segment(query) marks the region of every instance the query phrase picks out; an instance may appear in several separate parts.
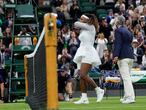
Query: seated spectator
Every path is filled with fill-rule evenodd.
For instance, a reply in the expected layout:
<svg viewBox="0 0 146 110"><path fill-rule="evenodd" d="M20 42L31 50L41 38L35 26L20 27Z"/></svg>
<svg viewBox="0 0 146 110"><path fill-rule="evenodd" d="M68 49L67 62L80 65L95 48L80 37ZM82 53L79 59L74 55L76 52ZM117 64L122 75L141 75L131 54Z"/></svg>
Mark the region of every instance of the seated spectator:
<svg viewBox="0 0 146 110"><path fill-rule="evenodd" d="M138 32L137 36L136 37L136 38L138 42L138 47L142 48L144 41L144 35L143 37L142 32Z"/></svg>
<svg viewBox="0 0 146 110"><path fill-rule="evenodd" d="M61 21L62 25L61 27L63 27L65 23L65 16L60 7L56 7L57 17L57 19Z"/></svg>
<svg viewBox="0 0 146 110"><path fill-rule="evenodd" d="M12 36L11 27L6 27L3 33L2 45L5 49L5 52L6 58L10 58L11 56L11 51L12 47L11 49L12 43Z"/></svg>
<svg viewBox="0 0 146 110"><path fill-rule="evenodd" d="M115 3L115 8L122 14L126 13L125 12L125 7L124 0L117 0L116 5Z"/></svg>
<svg viewBox="0 0 146 110"><path fill-rule="evenodd" d="M2 43L8 51L10 51L9 48L12 42L12 35L11 28L9 27L7 27L4 32L3 35Z"/></svg>
<svg viewBox="0 0 146 110"><path fill-rule="evenodd" d="M4 1L2 0L0 0L0 6L3 7L4 3Z"/></svg>
<svg viewBox="0 0 146 110"><path fill-rule="evenodd" d="M67 49L69 38L70 40L70 31L71 33L69 26L65 25L64 25L62 29L62 37L63 37L65 41L64 44Z"/></svg>
<svg viewBox="0 0 146 110"><path fill-rule="evenodd" d="M4 21L3 29L6 29L8 27L12 28L13 26L13 17L12 19L13 15L13 12L12 11L8 11L8 12Z"/></svg>
<svg viewBox="0 0 146 110"><path fill-rule="evenodd" d="M68 7L68 3L67 0L63 0L63 1L60 7L62 12L64 13L65 17L65 19L70 19L69 11L70 7Z"/></svg>
<svg viewBox="0 0 146 110"><path fill-rule="evenodd" d="M58 59L59 61L61 57L66 57L69 62L72 58L71 54L69 53L68 52L67 48L65 48L62 50L62 54L60 54L58 55Z"/></svg>
<svg viewBox="0 0 146 110"><path fill-rule="evenodd" d="M60 68L68 63L70 63L72 59L72 57L68 52L66 48L65 47L62 51L62 54L59 54L58 57L58 68Z"/></svg>
<svg viewBox="0 0 146 110"><path fill-rule="evenodd" d="M141 69L144 70L146 70L146 51L145 51L143 56L142 57L142 65Z"/></svg>
<svg viewBox="0 0 146 110"><path fill-rule="evenodd" d="M142 15L143 13L144 16L146 21L146 6L144 6L143 11Z"/></svg>
<svg viewBox="0 0 146 110"><path fill-rule="evenodd" d="M61 30L58 29L57 34L57 54L61 54L64 47L64 37L63 39Z"/></svg>
<svg viewBox="0 0 146 110"><path fill-rule="evenodd" d="M62 3L62 0L51 0L51 4L55 7L59 7Z"/></svg>
<svg viewBox="0 0 146 110"><path fill-rule="evenodd" d="M134 39L132 43L132 45L134 52L134 59L133 68L139 68L139 66L140 66L142 62L143 51L139 46L138 48L138 43L137 39Z"/></svg>
<svg viewBox="0 0 146 110"><path fill-rule="evenodd" d="M102 64L100 66L99 64L99 69L102 70L112 70L112 59L111 59L109 51L107 49L105 51L104 49L103 55L103 59L102 57L101 61Z"/></svg>
<svg viewBox="0 0 146 110"><path fill-rule="evenodd" d="M146 49L146 36L144 39L143 47L143 51L145 51Z"/></svg>
<svg viewBox="0 0 146 110"><path fill-rule="evenodd" d="M71 101L72 100L72 96L73 90L72 91L73 85L71 75L68 74L69 70L70 69L66 66L63 66L58 72L58 97L59 101L65 101L63 100L67 101Z"/></svg>
<svg viewBox="0 0 146 110"><path fill-rule="evenodd" d="M80 17L81 13L78 3L78 1L77 0L73 0L73 3L70 8L70 16L74 19L72 20L76 20Z"/></svg>
<svg viewBox="0 0 146 110"><path fill-rule="evenodd" d="M74 32L76 31L72 31L71 34L70 38L71 37L69 40L68 46L69 50L69 52L73 58L80 44L80 42L78 38L76 33Z"/></svg>
<svg viewBox="0 0 146 110"><path fill-rule="evenodd" d="M99 33L103 33L105 38L109 41L109 38L111 34L111 30L112 32L113 30L110 24L108 24L106 18L104 17L102 17L99 28Z"/></svg>
<svg viewBox="0 0 146 110"><path fill-rule="evenodd" d="M109 9L108 11L108 15L106 17L107 23L110 24L110 22L113 18L114 20L114 14L112 9Z"/></svg>

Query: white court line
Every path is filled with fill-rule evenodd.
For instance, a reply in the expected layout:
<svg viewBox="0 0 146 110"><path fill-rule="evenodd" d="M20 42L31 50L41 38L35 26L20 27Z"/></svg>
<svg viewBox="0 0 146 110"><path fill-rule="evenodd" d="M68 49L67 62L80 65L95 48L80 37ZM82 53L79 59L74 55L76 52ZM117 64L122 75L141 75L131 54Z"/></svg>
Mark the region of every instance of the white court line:
<svg viewBox="0 0 146 110"><path fill-rule="evenodd" d="M84 110L97 109L114 109L118 107L84 107L86 108L83 107L81 108L61 108L58 110L78 110L76 109ZM128 108L146 108L146 106L123 106L124 109L125 107ZM127 103L127 105L128 105L128 104Z"/></svg>

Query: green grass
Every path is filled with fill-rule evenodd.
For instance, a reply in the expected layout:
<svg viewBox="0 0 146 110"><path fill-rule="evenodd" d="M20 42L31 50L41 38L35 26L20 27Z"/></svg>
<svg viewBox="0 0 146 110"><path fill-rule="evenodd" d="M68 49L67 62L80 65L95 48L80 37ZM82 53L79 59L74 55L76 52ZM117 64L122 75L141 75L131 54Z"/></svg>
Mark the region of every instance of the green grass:
<svg viewBox="0 0 146 110"><path fill-rule="evenodd" d="M136 98L136 103L130 104L121 104L119 101L120 98L118 97L108 97L108 99L103 98L105 99L100 103L96 103L96 99L94 98L89 98L90 104L86 105L80 104L82 105L76 105L72 103L74 102L59 102L59 105L60 109L58 110L146 110L146 96L139 96L137 97ZM0 110L30 110L29 106L23 101L16 103L10 103L0 104ZM79 99L74 99L74 101L78 100Z"/></svg>
<svg viewBox="0 0 146 110"><path fill-rule="evenodd" d="M23 101L19 101L16 103L8 103L0 104L0 110L31 110L28 105L29 104L27 104Z"/></svg>
<svg viewBox="0 0 146 110"><path fill-rule="evenodd" d="M96 103L96 99L95 98L91 98L89 99L90 103L91 104L85 105L76 105L71 102L61 102L60 105L60 110L146 110L146 97L136 97L136 103L130 104L121 104L119 101L120 98L118 97L110 97L107 99L103 98L105 99L101 102L100 103Z"/></svg>

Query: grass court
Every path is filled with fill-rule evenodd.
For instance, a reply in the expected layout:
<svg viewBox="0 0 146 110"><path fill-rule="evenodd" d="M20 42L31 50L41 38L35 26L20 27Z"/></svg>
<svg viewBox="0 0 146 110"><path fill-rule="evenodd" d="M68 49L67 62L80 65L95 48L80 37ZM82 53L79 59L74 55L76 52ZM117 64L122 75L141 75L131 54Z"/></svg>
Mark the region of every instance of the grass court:
<svg viewBox="0 0 146 110"><path fill-rule="evenodd" d="M96 103L96 99L91 97L90 99L89 97L90 104L84 105L86 104L78 105L73 104L73 102L59 102L59 110L146 110L146 96L137 96L136 99L136 103L130 104L121 104L119 101L120 97L108 97L108 98L107 100L104 96L104 100L100 103ZM28 105L28 104L23 101L19 101L15 103L8 103L0 104L0 110L31 110ZM79 99L75 98L74 101L75 101Z"/></svg>

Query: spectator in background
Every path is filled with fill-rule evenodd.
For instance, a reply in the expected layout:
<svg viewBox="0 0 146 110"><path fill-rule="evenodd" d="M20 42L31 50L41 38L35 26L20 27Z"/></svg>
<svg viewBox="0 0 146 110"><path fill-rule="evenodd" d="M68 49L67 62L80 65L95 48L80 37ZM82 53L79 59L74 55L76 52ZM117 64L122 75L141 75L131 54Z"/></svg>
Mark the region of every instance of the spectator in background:
<svg viewBox="0 0 146 110"><path fill-rule="evenodd" d="M106 18L108 24L110 24L110 22L113 18L114 20L114 14L112 9L109 9L108 12L108 14Z"/></svg>
<svg viewBox="0 0 146 110"><path fill-rule="evenodd" d="M146 4L143 9L143 13L142 13L144 16L146 21Z"/></svg>
<svg viewBox="0 0 146 110"><path fill-rule="evenodd" d="M114 32L116 28L116 27L115 23L118 15L120 14L116 13L115 13L113 17L113 20L112 18L109 24L111 25L111 26Z"/></svg>
<svg viewBox="0 0 146 110"><path fill-rule="evenodd" d="M134 12L132 17L133 23L136 22L137 23L140 16L139 10L136 8L135 7Z"/></svg>
<svg viewBox="0 0 146 110"><path fill-rule="evenodd" d="M62 36L62 31L59 29L58 28L57 35L57 54L61 54L64 47L64 41L65 41L63 37Z"/></svg>
<svg viewBox="0 0 146 110"><path fill-rule="evenodd" d="M140 3L138 3L136 8L138 9L140 14L144 11L143 10L144 6ZM138 0L136 0L136 1L137 1Z"/></svg>
<svg viewBox="0 0 146 110"><path fill-rule="evenodd" d="M88 98L87 95L87 84L89 84L94 87L97 95L97 101L95 102L101 102L102 98L103 100L104 90L97 86L97 85L94 81L94 80L89 77L88 74L88 73L92 67L92 66L96 66L101 64L101 60L100 60L99 56L94 47L94 43L95 37L98 27L98 22L95 15L91 14L87 15L83 15L80 17L80 21L75 22L74 25L76 27L81 29L80 32L79 36L80 42L81 40L80 46L77 51L73 60L77 65L79 71L80 79L80 87L82 96L81 97L79 101L74 102L74 104L89 104Z"/></svg>
<svg viewBox="0 0 146 110"><path fill-rule="evenodd" d="M77 0L73 0L73 3L70 8L70 16L74 19L72 20L77 20L81 14L80 7L79 9L78 1Z"/></svg>
<svg viewBox="0 0 146 110"><path fill-rule="evenodd" d="M114 60L113 61L114 63L118 63L119 70L122 78L123 79L124 89L124 97L119 101L124 104L134 103L135 101L135 96L134 89L132 83L132 81L130 75L131 70L133 63L134 56L133 55L133 50L131 45L133 37L133 34L129 31L127 27L125 27L125 20L124 16L118 16L117 21L116 20L117 29L115 30L115 34L114 47L113 56Z"/></svg>
<svg viewBox="0 0 146 110"><path fill-rule="evenodd" d="M4 46L5 44L5 48L9 48L9 46L12 42L12 35L11 28L9 27L7 27L4 32L3 34L3 38L2 42Z"/></svg>
<svg viewBox="0 0 146 110"><path fill-rule="evenodd" d="M108 48L107 47L108 40L105 38L103 33L99 33L95 41L95 42L97 45L96 49L98 53L100 58L104 57L103 56L103 51Z"/></svg>
<svg viewBox="0 0 146 110"><path fill-rule="evenodd" d="M120 11L120 14L123 14L121 15L125 14L125 9L126 11L125 7L125 3L124 5L125 0L118 0L115 5L115 7L118 11L119 13Z"/></svg>
<svg viewBox="0 0 146 110"><path fill-rule="evenodd" d="M129 19L127 19L126 22L126 27L129 28L127 29L133 33L132 26L132 21Z"/></svg>
<svg viewBox="0 0 146 110"><path fill-rule="evenodd" d="M5 49L5 53L8 59L11 55L11 51L12 39L12 35L11 28L9 27L7 27L4 32L3 34L2 45L4 45Z"/></svg>
<svg viewBox="0 0 146 110"><path fill-rule="evenodd" d="M56 7L58 7L62 4L62 0L51 0L51 4Z"/></svg>
<svg viewBox="0 0 146 110"><path fill-rule="evenodd" d="M101 23L99 27L99 33L103 33L105 38L109 41L109 38L111 34L112 29L113 30L111 26L111 25L108 24L106 18L104 16L101 21Z"/></svg>
<svg viewBox="0 0 146 110"><path fill-rule="evenodd" d="M144 38L143 49L144 52L146 49L146 35Z"/></svg>
<svg viewBox="0 0 146 110"><path fill-rule="evenodd" d="M70 53L73 58L80 44L80 42L77 35L75 31L72 31L71 34L68 45L69 50L69 54Z"/></svg>
<svg viewBox="0 0 146 110"><path fill-rule="evenodd" d="M1 46L0 55L0 94L1 92L0 97L0 103L3 103L4 101L4 82L5 68L4 70L5 64L5 51L4 53L5 50L3 46Z"/></svg>
<svg viewBox="0 0 146 110"><path fill-rule="evenodd" d="M13 19L12 18L13 14L10 10L10 12L8 12L7 17L5 20L4 25L4 29L7 27L11 27L12 29L13 23Z"/></svg>
<svg viewBox="0 0 146 110"><path fill-rule="evenodd" d="M63 0L63 1L60 7L62 12L64 13L65 19L70 19L69 10L70 12L70 6L69 8L67 0Z"/></svg>
<svg viewBox="0 0 146 110"><path fill-rule="evenodd" d="M56 7L57 17L57 19L61 21L62 25L61 27L63 27L65 23L65 16L60 7Z"/></svg>
<svg viewBox="0 0 146 110"><path fill-rule="evenodd" d="M69 54L67 48L65 48L62 50L62 54L59 54L58 57L58 68L60 68L68 63L70 63L72 59L72 57L70 53Z"/></svg>
<svg viewBox="0 0 146 110"><path fill-rule="evenodd" d="M5 17L4 12L2 7L0 5L0 26L3 30L4 26L2 25L4 25Z"/></svg>
<svg viewBox="0 0 146 110"><path fill-rule="evenodd" d="M64 25L62 29L62 36L64 40L64 48L68 48L68 42L70 38L70 31L71 33L70 28L68 25Z"/></svg>
<svg viewBox="0 0 146 110"><path fill-rule="evenodd" d="M143 36L145 36L146 34L146 20L144 16L140 16L139 23L141 27L141 31Z"/></svg>
<svg viewBox="0 0 146 110"><path fill-rule="evenodd" d="M142 48L144 41L144 35L143 37L142 32L139 31L136 36L136 38L138 42L138 47Z"/></svg>
<svg viewBox="0 0 146 110"><path fill-rule="evenodd" d="M137 39L135 39L132 41L132 45L134 52L134 59L133 68L139 68L142 62L143 51L139 46L138 48L138 43Z"/></svg>
<svg viewBox="0 0 146 110"><path fill-rule="evenodd" d="M4 7L0 6L0 14L4 14L3 8Z"/></svg>
<svg viewBox="0 0 146 110"><path fill-rule="evenodd" d="M58 55L58 59L59 59L63 56L67 58L69 62L72 58L72 57L70 53L68 52L67 48L65 48L62 50L62 54Z"/></svg>
<svg viewBox="0 0 146 110"><path fill-rule="evenodd" d="M103 64L99 65L99 69L102 70L112 70L112 66L113 64L112 59L110 53L106 48L103 52L103 58L101 59L101 63Z"/></svg>
<svg viewBox="0 0 146 110"><path fill-rule="evenodd" d="M141 68L142 70L146 70L146 51L145 51L143 56L142 57L142 64Z"/></svg>
<svg viewBox="0 0 146 110"><path fill-rule="evenodd" d="M0 0L0 6L2 6L3 8L4 2L3 0L2 0Z"/></svg>

